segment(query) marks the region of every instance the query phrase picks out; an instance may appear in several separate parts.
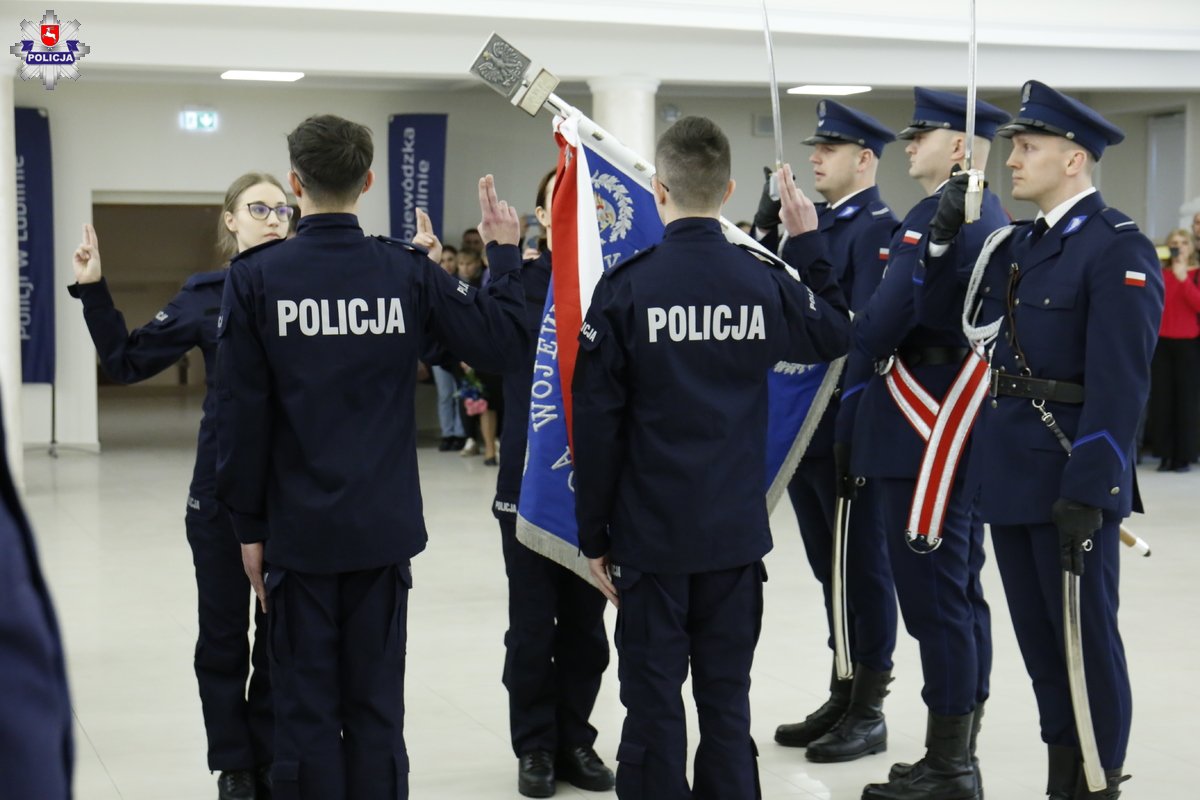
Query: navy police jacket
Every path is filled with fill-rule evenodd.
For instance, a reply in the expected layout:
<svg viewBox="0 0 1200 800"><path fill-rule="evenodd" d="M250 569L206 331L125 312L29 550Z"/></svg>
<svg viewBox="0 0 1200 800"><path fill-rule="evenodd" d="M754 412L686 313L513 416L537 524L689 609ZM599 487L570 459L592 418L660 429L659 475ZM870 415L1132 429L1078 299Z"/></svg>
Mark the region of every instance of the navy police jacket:
<svg viewBox="0 0 1200 800"><path fill-rule="evenodd" d="M273 566L309 573L340 573L408 562L426 543L415 447L414 394L417 360L433 340L483 370L501 372L526 353L522 324L523 299L517 246L488 246L493 281L483 291L449 276L419 247L364 235L353 214L313 214L301 219L296 238L255 247L233 259L223 301L218 354L218 499L229 508L237 537L244 543L266 541L266 560Z"/></svg>
<svg viewBox="0 0 1200 800"><path fill-rule="evenodd" d="M69 293L82 301L85 320L105 373L117 383L128 384L151 378L174 364L194 347L200 348L204 360L206 392L198 437L197 453L189 493L188 508L210 518L218 512L215 501L216 435L216 396L214 390L216 374L217 323L226 269L192 275L178 293L150 322L130 333L121 312L115 307L105 279L89 284L75 284L68 287Z"/></svg>
<svg viewBox="0 0 1200 800"><path fill-rule="evenodd" d="M818 204L819 228L825 240L831 264L851 310L856 313L862 310L880 282L887 262L890 243L898 221L892 211L882 200L877 186L872 186L854 195L835 209L824 203ZM844 368L840 399L832 399L805 454L806 458L831 455L836 426L836 440L848 442L854 413L859 397L844 384L844 377L852 372L852 364ZM783 257L788 261L798 257L790 239L784 244ZM848 355L848 363L857 357L853 348Z"/></svg>
<svg viewBox="0 0 1200 800"><path fill-rule="evenodd" d="M766 496L767 371L780 360L809 363L833 359L845 353L849 344L848 310L816 231L797 238L803 260L795 265L808 286L777 266L766 266L747 251L726 242L717 219L686 218L669 223L661 243L609 270L596 287L579 339L580 347L573 383L573 438L577 521L581 549L589 558L609 553L612 562L648 572L682 574L719 570L747 564L762 558L771 548Z"/></svg>
<svg viewBox="0 0 1200 800"><path fill-rule="evenodd" d="M852 474L868 477L917 478L926 443L896 407L882 376L874 374L873 363L909 349L968 347L961 329L961 307L948 307L941 318L917 319L916 294L923 283L929 226L940 199L940 190L918 202L897 228L891 243L886 274L861 313L854 318L854 339L858 353L851 360L852 373L846 377L847 393L864 384L853 425L851 466ZM964 226L943 257L943 261L969 273L988 234L1009 222L997 196L985 189L980 221ZM941 365L910 365L910 371L919 383L940 401L959 370L960 362Z"/></svg>
<svg viewBox="0 0 1200 800"><path fill-rule="evenodd" d="M504 417L501 433L501 448L506 455L500 462L496 494L493 507L495 516L511 518L515 515L522 481L527 445L532 384L538 334L543 322L544 307L551 278L551 254L543 251L537 258L523 262L520 273L525 302L523 321L526 334L522 359L517 367L505 373L503 377Z"/></svg>
<svg viewBox="0 0 1200 800"><path fill-rule="evenodd" d="M1049 523L1052 503L1062 497L1102 509L1110 519L1126 517L1132 509L1136 429L1149 392L1150 366L1163 306L1162 273L1153 245L1123 213L1106 207L1099 192L1084 197L1035 244L1030 223L1020 223L990 259L981 290L981 324L1003 317L1015 263L1017 279L1013 315L1017 337L1033 377L1083 384L1083 404L1045 403L1074 448L1070 457L1027 399L1003 396L986 400L974 434L974 458L983 481L981 507L985 521L997 524ZM1019 374L1007 320L1001 327L991 366ZM945 270L939 263L930 272Z"/></svg>
<svg viewBox="0 0 1200 800"><path fill-rule="evenodd" d="M61 800L70 797L73 757L72 720L61 640L48 589L39 566L33 535L7 465L3 425L0 419L0 774L4 797Z"/></svg>

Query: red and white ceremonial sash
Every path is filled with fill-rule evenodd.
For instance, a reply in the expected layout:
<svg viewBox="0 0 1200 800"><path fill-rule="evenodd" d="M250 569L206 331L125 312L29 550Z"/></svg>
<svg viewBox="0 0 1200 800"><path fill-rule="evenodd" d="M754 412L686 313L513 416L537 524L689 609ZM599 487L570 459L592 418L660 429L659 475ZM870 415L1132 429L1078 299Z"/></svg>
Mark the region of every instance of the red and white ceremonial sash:
<svg viewBox="0 0 1200 800"><path fill-rule="evenodd" d="M928 551L939 546L948 501L963 450L988 390L989 365L981 353L972 348L940 404L924 389L898 357L884 379L888 390L901 413L926 443L905 531L910 543L923 537Z"/></svg>

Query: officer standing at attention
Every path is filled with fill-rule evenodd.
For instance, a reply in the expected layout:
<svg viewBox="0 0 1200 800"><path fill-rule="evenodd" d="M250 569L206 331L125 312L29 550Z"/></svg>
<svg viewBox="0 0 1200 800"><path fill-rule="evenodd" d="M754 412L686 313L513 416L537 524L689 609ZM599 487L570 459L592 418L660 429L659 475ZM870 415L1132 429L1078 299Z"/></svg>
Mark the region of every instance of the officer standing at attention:
<svg viewBox="0 0 1200 800"><path fill-rule="evenodd" d="M981 512L991 527L993 544L1014 627L1038 703L1042 736L1049 750L1048 794L1052 800L1118 798L1131 721L1131 692L1124 650L1117 624L1119 588L1119 523L1132 512L1137 424L1149 392L1150 366L1165 294L1155 248L1127 215L1106 206L1093 184L1093 172L1107 146L1121 143L1125 134L1090 108L1036 80L1024 85L1020 113L999 132L1012 140L1013 197L1037 204L1037 219L1013 225L987 263L980 292L979 325L1001 320L990 365L997 370L993 398L983 404L973 456L984 463ZM1084 785L1064 650L1062 570L1080 574L1084 668L1100 757L1107 774L1107 788L1094 794ZM961 221L962 185L955 181L938 208L951 234ZM929 270L931 281L956 279L951 265L933 258Z"/></svg>
<svg viewBox="0 0 1200 800"><path fill-rule="evenodd" d="M907 394L923 395L935 407L941 402L952 408L953 386L968 352L959 312L917 322L915 297L928 242L948 241L934 219L943 185L966 159L966 100L963 96L917 87L912 123L898 135L908 141L909 173L928 193L904 218L891 242L887 271L875 294L855 320L855 345L881 366L863 391L853 430L852 474L865 476L873 488L888 545L892 572L906 628L919 643L924 681L922 697L928 709L925 757L915 765L899 764L890 769L888 783L867 785L863 800L977 800L982 788L974 754L991 667L990 615L978 581L984 558L982 527L972 514L975 488L953 458L941 491L935 498L916 491L927 448L937 449L939 425L915 416L916 403ZM985 191L981 219L964 229L944 257L960 266L973 264L987 235L1008 221L996 195ZM973 164L982 168L998 126L1009 118L1001 109L977 100ZM927 506L946 509L939 529L940 545L928 552L927 539L909 540L910 513L921 496ZM878 685L878 698L887 692L886 684ZM950 430L941 442L954 440Z"/></svg>
<svg viewBox="0 0 1200 800"><path fill-rule="evenodd" d="M72 718L61 639L49 593L39 565L33 533L26 517L8 465L3 421L0 417L0 773L5 797L45 800L70 800L73 765Z"/></svg>
<svg viewBox="0 0 1200 800"><path fill-rule="evenodd" d="M499 522L508 586L509 628L504 638L506 653L503 681L508 691L512 746L519 760L518 791L528 797L553 797L557 778L594 792L613 789L614 777L592 748L598 733L589 720L610 655L603 617L605 598L574 573L523 545L516 538L516 516L526 453L535 352L551 275L552 235L550 209L557 173L553 169L542 178L537 191L535 213L546 232L546 251L523 263L520 274L525 296L524 322L528 338L520 367L504 374L505 419L502 428L502 450L506 455L500 462L493 512Z"/></svg>
<svg viewBox="0 0 1200 800"><path fill-rule="evenodd" d="M886 743L886 727L879 706L860 700L878 696L877 683L886 684L891 672L897 621L893 586L880 524L875 516L868 485L853 488L847 479L852 416L865 380L842 390L840 402L832 399L788 487L811 568L822 586L831 633L832 629L832 546L837 492L853 489L855 493L847 545L846 585L851 657L856 666L854 680L832 677L830 698L802 722L778 726L774 739L784 746L807 747L806 756L812 761L837 762L853 760ZM881 198L876 182L877 167L885 146L896 139L890 130L867 114L826 98L817 104L817 130L803 144L813 146L812 164L816 189L826 200L817 204L819 227L838 281L853 312L862 309L878 285L886 263L889 244L898 220ZM802 258L798 241L789 237L783 251L784 260ZM836 726L846 729L826 741L818 741ZM780 203L775 200L770 209L777 220ZM852 703L856 686L859 702ZM835 444L835 419L839 430Z"/></svg>
<svg viewBox="0 0 1200 800"><path fill-rule="evenodd" d="M686 116L664 133L657 143L653 191L665 228L663 242L610 269L598 283L582 329L575 376L573 434L577 521L582 552L589 557L593 576L619 610L615 639L620 659L621 700L627 712L618 753L617 794L625 800L742 800L759 796L754 745L750 737L749 674L761 623L763 557L771 548L765 493L767 374L779 360L811 363L837 358L848 349L849 322L844 298L824 254L815 208L796 188L789 166L782 171L784 218L805 245L798 269L805 282L727 242L720 229L719 212L733 191L728 138L709 119ZM693 790L687 786L685 717L681 693L690 663L702 737L696 754Z"/></svg>
<svg viewBox="0 0 1200 800"><path fill-rule="evenodd" d="M276 697L276 756L271 770L275 800L362 800L407 798L408 761L403 736L403 682L408 592L412 585L410 559L425 547L426 538L417 473L413 403L416 363L423 349L433 341L483 367L501 372L525 354L516 210L497 200L491 175L480 180L481 232L488 243L495 277L485 290L475 290L447 275L425 249L389 239L364 236L355 215L360 195L371 188L373 145L368 128L334 116L313 116L288 135L291 186L303 211L296 238L247 250L232 262L222 306L218 358L219 423L218 498L229 508L247 572L268 616L270 652ZM269 572L263 582L264 546Z"/></svg>

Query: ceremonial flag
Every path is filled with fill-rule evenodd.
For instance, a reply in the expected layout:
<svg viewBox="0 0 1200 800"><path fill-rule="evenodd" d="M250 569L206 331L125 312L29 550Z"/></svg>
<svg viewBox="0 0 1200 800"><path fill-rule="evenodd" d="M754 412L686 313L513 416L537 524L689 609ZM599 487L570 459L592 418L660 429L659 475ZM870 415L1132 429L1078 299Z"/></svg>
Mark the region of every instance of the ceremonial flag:
<svg viewBox="0 0 1200 800"><path fill-rule="evenodd" d="M604 271L661 240L663 229L649 185L646 164L610 137L580 136L580 127L591 122L579 114L554 120L560 155L551 207L553 241L552 278L537 342L528 430L528 446L518 508L517 535L520 542L591 581L586 558L579 552L574 507L574 487L570 443L572 408L570 389L578 348L577 338L594 290ZM810 365L779 362L768 376L769 398L766 501L770 510L781 497L836 385L840 359L835 370L826 364ZM742 243L751 242L735 227L724 223L727 236Z"/></svg>

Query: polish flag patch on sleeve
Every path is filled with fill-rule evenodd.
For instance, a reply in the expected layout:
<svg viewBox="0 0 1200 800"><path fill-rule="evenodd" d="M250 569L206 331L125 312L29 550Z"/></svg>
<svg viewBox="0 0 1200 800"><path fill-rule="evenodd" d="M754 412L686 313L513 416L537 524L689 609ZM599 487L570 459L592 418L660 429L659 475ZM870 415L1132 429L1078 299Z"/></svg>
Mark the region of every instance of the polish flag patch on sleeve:
<svg viewBox="0 0 1200 800"><path fill-rule="evenodd" d="M878 256L880 260L887 261L889 257L890 253L890 249L885 247L879 249L879 254Z"/></svg>
<svg viewBox="0 0 1200 800"><path fill-rule="evenodd" d="M922 234L918 232L910 229L906 230L902 238L903 243L911 245L915 245L921 240Z"/></svg>
<svg viewBox="0 0 1200 800"><path fill-rule="evenodd" d="M1146 283L1146 272L1128 270L1125 272L1124 283L1129 286L1144 287Z"/></svg>

